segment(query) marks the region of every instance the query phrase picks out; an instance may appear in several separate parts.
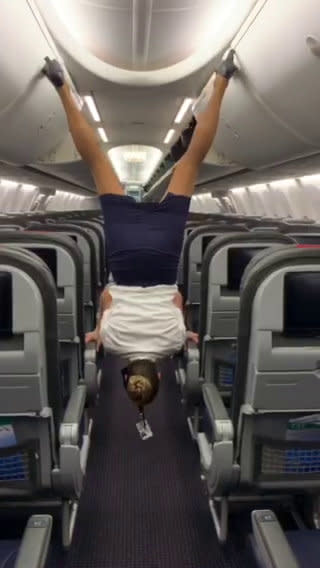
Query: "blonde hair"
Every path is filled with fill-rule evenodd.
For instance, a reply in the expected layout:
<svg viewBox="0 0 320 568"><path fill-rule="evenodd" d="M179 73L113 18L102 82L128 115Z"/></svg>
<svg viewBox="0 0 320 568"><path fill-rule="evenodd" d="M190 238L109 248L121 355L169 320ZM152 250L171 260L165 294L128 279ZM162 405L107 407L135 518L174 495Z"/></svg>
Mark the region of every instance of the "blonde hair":
<svg viewBox="0 0 320 568"><path fill-rule="evenodd" d="M144 406L151 403L156 396L159 388L159 380L156 366L154 362L147 360L138 360L131 363L128 368L128 375L127 392L130 399L142 410Z"/></svg>

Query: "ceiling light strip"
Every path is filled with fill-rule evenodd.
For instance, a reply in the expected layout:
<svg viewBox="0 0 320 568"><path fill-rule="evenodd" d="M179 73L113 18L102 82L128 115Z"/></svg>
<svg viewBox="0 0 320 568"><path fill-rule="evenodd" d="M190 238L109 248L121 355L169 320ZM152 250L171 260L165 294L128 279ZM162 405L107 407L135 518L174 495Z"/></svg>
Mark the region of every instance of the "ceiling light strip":
<svg viewBox="0 0 320 568"><path fill-rule="evenodd" d="M14 188L18 186L19 184L19 182L5 179L1 179L0 181L2 185L8 186L7 187L7 188L11 187Z"/></svg>
<svg viewBox="0 0 320 568"><path fill-rule="evenodd" d="M94 98L90 95L86 95L85 97L84 95L84 100L91 114L94 121L97 122L101 122L101 119L95 103Z"/></svg>
<svg viewBox="0 0 320 568"><path fill-rule="evenodd" d="M189 109L193 101L194 100L190 98L186 98L182 104L180 109L177 114L174 122L177 124L181 123L185 115Z"/></svg>
<svg viewBox="0 0 320 568"><path fill-rule="evenodd" d="M246 186L247 189L255 191L263 190L269 187L276 189L277 188L285 188L289 186L293 186L298 181L303 184L304 183L313 183L318 184L320 189L320 173L319 173L282 179L274 180L257 184L253 184ZM230 188L230 191L236 193L244 190L245 187L237 187L233 188Z"/></svg>
<svg viewBox="0 0 320 568"><path fill-rule="evenodd" d="M104 143L107 143L108 142L108 138L106 134L105 129L103 127L99 127L98 130L99 135L101 139Z"/></svg>
<svg viewBox="0 0 320 568"><path fill-rule="evenodd" d="M174 129L170 129L167 134L164 140L164 144L169 144L171 141L175 133L175 130Z"/></svg>

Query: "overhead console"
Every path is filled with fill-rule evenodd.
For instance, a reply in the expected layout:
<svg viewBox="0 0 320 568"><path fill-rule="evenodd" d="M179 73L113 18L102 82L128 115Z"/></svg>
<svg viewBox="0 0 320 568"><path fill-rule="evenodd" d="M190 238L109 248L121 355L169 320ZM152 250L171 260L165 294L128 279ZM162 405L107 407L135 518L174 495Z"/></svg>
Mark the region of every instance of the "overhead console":
<svg viewBox="0 0 320 568"><path fill-rule="evenodd" d="M276 0L267 0L260 3L260 9L255 18L251 18L251 23L238 34L233 43L236 52L241 73L231 80L223 104L221 119L214 147L215 151L226 159L248 168L256 169L277 164L318 152L320 148L320 122L319 103L320 81L320 7L319 0L280 2ZM207 85L195 109L196 116L206 102L211 91L211 85ZM207 161L215 163L208 153Z"/></svg>
<svg viewBox="0 0 320 568"><path fill-rule="evenodd" d="M54 89L45 78L40 77L45 56L57 57L57 53L51 40L36 13L31 8L32 2L16 0L1 3L1 19L4 24L0 36L0 71L1 79L0 102L0 129L2 134L0 141L0 160L20 164L28 164L36 161L53 150L62 140L68 131L65 116L57 94Z"/></svg>

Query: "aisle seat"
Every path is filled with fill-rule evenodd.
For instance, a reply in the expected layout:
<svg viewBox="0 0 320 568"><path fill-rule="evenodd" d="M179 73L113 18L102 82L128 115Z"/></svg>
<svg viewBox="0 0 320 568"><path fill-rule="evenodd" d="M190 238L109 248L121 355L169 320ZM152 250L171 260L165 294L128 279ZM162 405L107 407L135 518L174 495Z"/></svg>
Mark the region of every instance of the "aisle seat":
<svg viewBox="0 0 320 568"><path fill-rule="evenodd" d="M47 265L51 272L56 285L57 297L58 327L58 334L60 345L60 358L65 367L65 372L70 381L70 393L78 383L84 381L87 388L88 402L94 403L98 394L99 388L96 363L90 360L92 345L85 346L83 287L84 280L82 256L75 242L69 237L60 234L33 232L35 231L14 232L2 231L0 235L0 243L22 247L37 254Z"/></svg>
<svg viewBox="0 0 320 568"><path fill-rule="evenodd" d="M290 496L320 491L320 431L315 422L315 415L320 414L320 386L319 377L320 341L320 248L284 247L277 249L270 248L261 253L249 264L243 277L240 306L236 370L231 399L231 410L229 414L217 386L212 383L204 383L202 388L204 401L209 418L210 430L199 433L197 438L203 472L209 493L209 504L219 540L223 542L227 539L229 510L231 503L240 501L247 506L253 497L266 496L271 500L279 493Z"/></svg>
<svg viewBox="0 0 320 568"><path fill-rule="evenodd" d="M52 529L52 517L49 515L33 515L28 521L21 540L2 540L0 535L0 566L3 568L45 568L47 565L48 554Z"/></svg>
<svg viewBox="0 0 320 568"><path fill-rule="evenodd" d="M25 249L2 246L0 251L0 417L2 428L0 451L0 514L8 504L17 516L23 510L38 510L38 506L59 507L62 517L62 541L66 548L70 545L78 503L81 494L90 444L91 421L85 408L87 394L85 385L79 385L69 394L67 385L68 379L59 363L56 286L51 273L46 264L36 255Z"/></svg>
<svg viewBox="0 0 320 568"><path fill-rule="evenodd" d="M251 543L255 558L257 562L257 568L318 568L320 555L320 535L319 530L305 529L284 531L275 513L271 510L262 510L254 510L251 516L252 520L253 534L251 538Z"/></svg>

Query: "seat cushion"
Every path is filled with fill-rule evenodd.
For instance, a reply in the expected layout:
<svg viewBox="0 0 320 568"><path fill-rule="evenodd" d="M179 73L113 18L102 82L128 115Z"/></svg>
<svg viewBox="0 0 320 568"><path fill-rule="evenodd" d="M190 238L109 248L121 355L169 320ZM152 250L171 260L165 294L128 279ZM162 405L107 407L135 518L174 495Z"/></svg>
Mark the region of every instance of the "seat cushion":
<svg viewBox="0 0 320 568"><path fill-rule="evenodd" d="M17 557L17 554L19 549L20 541L18 540L6 540L4 541L0 541L0 564L1 568L14 568L15 561Z"/></svg>
<svg viewBox="0 0 320 568"><path fill-rule="evenodd" d="M299 531L288 531L286 535L291 546L296 555L299 565L303 568L318 568L320 560L320 531L312 530L301 530Z"/></svg>

